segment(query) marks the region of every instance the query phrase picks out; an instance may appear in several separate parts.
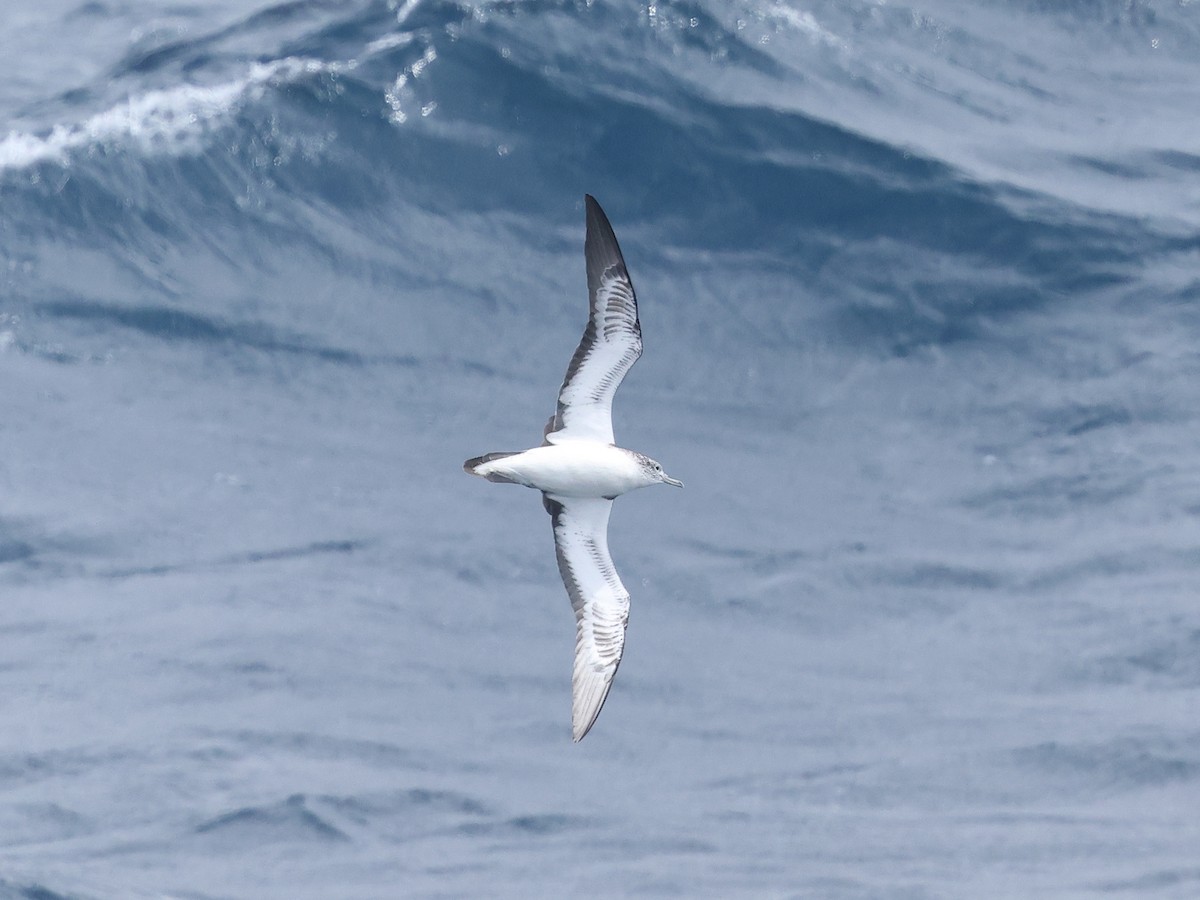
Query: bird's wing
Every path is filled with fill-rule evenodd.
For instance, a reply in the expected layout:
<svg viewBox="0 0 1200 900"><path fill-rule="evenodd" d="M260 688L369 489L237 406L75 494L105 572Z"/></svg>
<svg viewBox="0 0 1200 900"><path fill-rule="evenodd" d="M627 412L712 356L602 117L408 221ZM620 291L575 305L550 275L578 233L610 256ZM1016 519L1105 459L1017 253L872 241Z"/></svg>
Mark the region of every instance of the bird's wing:
<svg viewBox="0 0 1200 900"><path fill-rule="evenodd" d="M580 741L593 725L606 699L622 655L630 598L613 565L608 549L607 530L612 501L598 498L563 498L544 493L544 503L552 518L559 570L575 611L577 631L573 677L572 727L574 741Z"/></svg>
<svg viewBox="0 0 1200 900"><path fill-rule="evenodd" d="M605 214L595 199L587 194L585 251L589 300L589 317L582 339L571 360L559 393L556 414L546 428L545 444L574 440L587 440L614 443L611 413L613 395L627 372L642 353L642 340L635 293L616 238Z"/></svg>

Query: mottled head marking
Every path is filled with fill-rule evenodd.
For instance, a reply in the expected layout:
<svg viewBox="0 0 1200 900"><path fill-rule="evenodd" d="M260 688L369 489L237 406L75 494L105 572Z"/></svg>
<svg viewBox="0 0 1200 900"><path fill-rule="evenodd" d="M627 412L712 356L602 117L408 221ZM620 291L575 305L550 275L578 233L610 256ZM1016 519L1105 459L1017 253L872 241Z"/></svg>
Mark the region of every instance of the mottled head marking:
<svg viewBox="0 0 1200 900"><path fill-rule="evenodd" d="M660 463L644 454L634 452L633 454L640 464L649 482L653 483L660 482L683 488L683 483L666 475Z"/></svg>

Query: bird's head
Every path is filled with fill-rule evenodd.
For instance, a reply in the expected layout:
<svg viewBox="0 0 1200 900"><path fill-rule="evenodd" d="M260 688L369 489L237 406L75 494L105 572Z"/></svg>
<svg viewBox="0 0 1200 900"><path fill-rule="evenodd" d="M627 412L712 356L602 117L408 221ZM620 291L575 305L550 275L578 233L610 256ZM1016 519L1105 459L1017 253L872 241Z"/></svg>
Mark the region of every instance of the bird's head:
<svg viewBox="0 0 1200 900"><path fill-rule="evenodd" d="M682 488L683 482L668 476L659 462L643 455L639 454L638 455L649 484L663 483Z"/></svg>

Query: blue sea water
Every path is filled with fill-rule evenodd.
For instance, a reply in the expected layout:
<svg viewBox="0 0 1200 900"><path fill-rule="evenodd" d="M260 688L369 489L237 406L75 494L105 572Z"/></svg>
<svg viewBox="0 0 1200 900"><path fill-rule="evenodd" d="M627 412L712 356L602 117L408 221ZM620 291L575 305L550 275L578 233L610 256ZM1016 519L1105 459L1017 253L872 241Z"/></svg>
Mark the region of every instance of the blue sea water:
<svg viewBox="0 0 1200 900"><path fill-rule="evenodd" d="M1200 131L1200 6L1187 0L586 2L9 0L0 21L0 897L25 898L438 897L1189 898L1200 896ZM463 458L536 443L584 321L583 193L606 206L639 292L646 353L617 395L617 440L658 457L688 489L635 492L614 508L611 549L634 600L625 656L606 709L581 745L569 740L572 618L537 495L464 476Z"/></svg>

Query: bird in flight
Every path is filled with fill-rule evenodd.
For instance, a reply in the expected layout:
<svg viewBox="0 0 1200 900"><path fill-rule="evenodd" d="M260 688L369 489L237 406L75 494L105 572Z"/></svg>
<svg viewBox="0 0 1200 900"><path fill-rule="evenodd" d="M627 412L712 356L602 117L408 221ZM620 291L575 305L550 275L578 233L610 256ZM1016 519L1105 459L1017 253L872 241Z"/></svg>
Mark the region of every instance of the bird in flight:
<svg viewBox="0 0 1200 900"><path fill-rule="evenodd" d="M615 446L611 412L614 393L643 350L636 296L619 246L607 217L593 196L586 195L585 257L589 295L589 315L584 334L568 366L555 411L546 425L542 446L518 452L493 452L465 461L463 470L495 482L520 484L542 491L543 503L552 520L558 567L575 612L577 632L573 676L572 730L576 743L590 731L605 701L622 656L630 598L614 566L608 549L607 530L613 499L627 491L660 483L681 487L683 483L668 476L658 462L638 452Z"/></svg>

